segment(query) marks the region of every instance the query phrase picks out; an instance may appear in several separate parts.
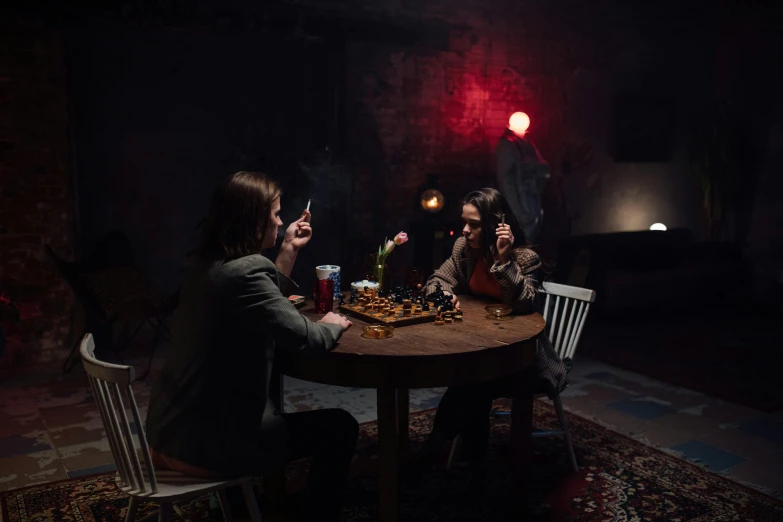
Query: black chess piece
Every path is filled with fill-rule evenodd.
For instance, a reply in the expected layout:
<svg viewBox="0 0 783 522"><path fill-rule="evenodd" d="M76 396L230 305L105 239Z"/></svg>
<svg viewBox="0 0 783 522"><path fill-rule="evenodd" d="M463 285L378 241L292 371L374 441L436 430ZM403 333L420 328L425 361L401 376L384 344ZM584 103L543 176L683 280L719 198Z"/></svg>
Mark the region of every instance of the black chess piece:
<svg viewBox="0 0 783 522"><path fill-rule="evenodd" d="M423 304L422 305L422 311L426 312L430 310L430 308L429 303L425 300Z"/></svg>
<svg viewBox="0 0 783 522"><path fill-rule="evenodd" d="M344 296L341 292L338 305L341 306L345 305Z"/></svg>

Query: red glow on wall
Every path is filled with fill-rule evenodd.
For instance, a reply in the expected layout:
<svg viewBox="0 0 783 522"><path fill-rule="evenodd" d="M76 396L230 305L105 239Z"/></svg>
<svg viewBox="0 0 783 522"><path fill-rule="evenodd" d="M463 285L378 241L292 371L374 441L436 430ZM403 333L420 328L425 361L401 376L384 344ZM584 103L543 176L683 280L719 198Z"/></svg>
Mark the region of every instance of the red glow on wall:
<svg viewBox="0 0 783 522"><path fill-rule="evenodd" d="M530 120L527 114L523 112L514 112L509 119L509 128L517 134L522 135L526 132L530 124Z"/></svg>

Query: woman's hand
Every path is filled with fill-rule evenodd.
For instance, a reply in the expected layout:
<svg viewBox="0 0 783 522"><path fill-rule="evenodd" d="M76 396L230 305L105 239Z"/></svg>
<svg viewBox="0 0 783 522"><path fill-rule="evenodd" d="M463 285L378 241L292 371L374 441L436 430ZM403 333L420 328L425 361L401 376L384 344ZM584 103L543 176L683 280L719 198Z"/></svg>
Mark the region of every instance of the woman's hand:
<svg viewBox="0 0 783 522"><path fill-rule="evenodd" d="M312 236L312 229L310 223L311 215L309 211L305 210L302 216L297 220L291 223L286 230L285 235L281 249L287 247L296 252L308 243Z"/></svg>
<svg viewBox="0 0 783 522"><path fill-rule="evenodd" d="M496 245L500 262L504 264L508 262L510 258L510 254L514 243L514 237L511 231L511 227L507 224L499 224L496 230L497 241Z"/></svg>
<svg viewBox="0 0 783 522"><path fill-rule="evenodd" d="M447 291L443 291L444 296L445 295L452 295L453 297L452 304L455 309L460 307L460 304L457 296Z"/></svg>
<svg viewBox="0 0 783 522"><path fill-rule="evenodd" d="M340 325L343 331L345 331L352 326L353 323L343 316L332 312L328 312L325 316L318 321L317 322L327 323Z"/></svg>

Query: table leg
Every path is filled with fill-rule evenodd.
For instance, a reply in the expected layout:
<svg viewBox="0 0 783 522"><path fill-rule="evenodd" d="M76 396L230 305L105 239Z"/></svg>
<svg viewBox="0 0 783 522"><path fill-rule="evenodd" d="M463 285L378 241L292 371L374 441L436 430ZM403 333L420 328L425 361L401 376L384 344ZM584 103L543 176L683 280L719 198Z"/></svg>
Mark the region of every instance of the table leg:
<svg viewBox="0 0 783 522"><path fill-rule="evenodd" d="M409 413L410 409L409 396L409 389L397 389L397 429L399 448L401 452L405 452L407 450L409 441Z"/></svg>
<svg viewBox="0 0 783 522"><path fill-rule="evenodd" d="M513 505L518 506L521 512L522 520L526 520L529 515L529 487L531 474L532 448L532 429L534 372L530 369L522 372L514 379L513 391L511 437L512 449L511 468L512 493Z"/></svg>
<svg viewBox="0 0 783 522"><path fill-rule="evenodd" d="M277 472L272 472L264 475L263 480L264 510L264 520L271 522L281 522L285 520L284 505L286 490L286 479L284 469Z"/></svg>
<svg viewBox="0 0 783 522"><path fill-rule="evenodd" d="M378 415L379 461L379 521L384 522L396 522L398 505L398 447L396 390L392 388L382 388L377 391Z"/></svg>

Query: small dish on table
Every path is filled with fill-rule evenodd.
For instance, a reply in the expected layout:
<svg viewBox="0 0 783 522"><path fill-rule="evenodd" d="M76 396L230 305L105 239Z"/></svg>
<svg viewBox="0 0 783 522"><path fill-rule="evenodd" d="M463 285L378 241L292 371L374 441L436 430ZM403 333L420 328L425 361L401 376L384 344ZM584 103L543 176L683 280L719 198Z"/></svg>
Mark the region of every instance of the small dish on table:
<svg viewBox="0 0 783 522"><path fill-rule="evenodd" d="M486 318L495 320L500 321L513 319L510 315L512 311L512 307L508 305L502 304L493 304L491 305L487 305L483 308L491 315L487 315Z"/></svg>
<svg viewBox="0 0 783 522"><path fill-rule="evenodd" d="M363 326L363 332L361 336L364 338L373 339L381 339L393 337L394 327L389 325L373 324Z"/></svg>

